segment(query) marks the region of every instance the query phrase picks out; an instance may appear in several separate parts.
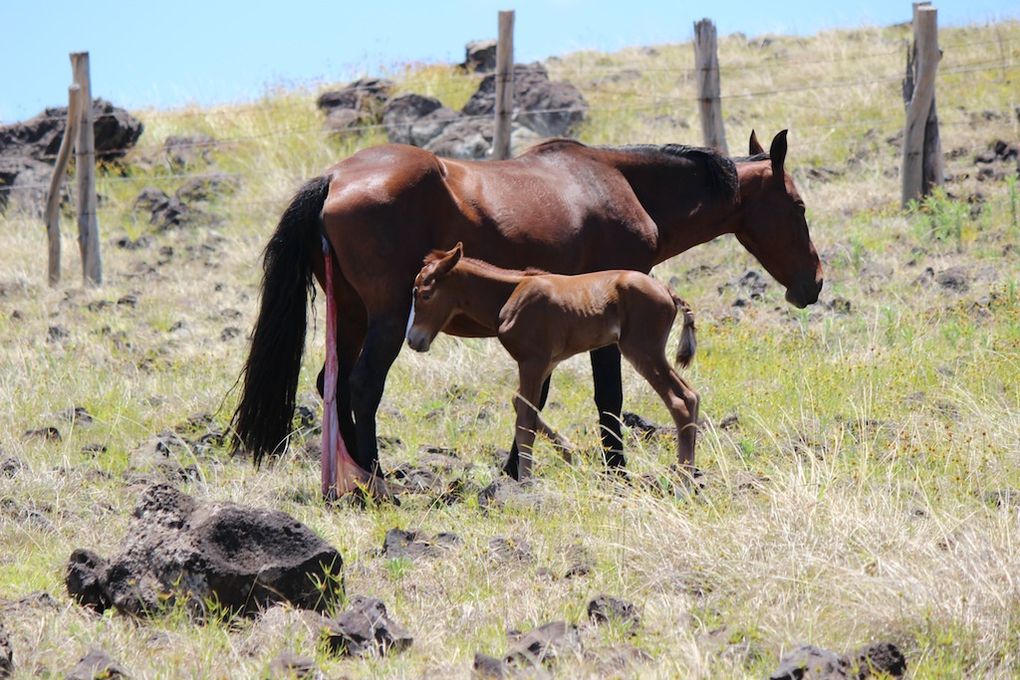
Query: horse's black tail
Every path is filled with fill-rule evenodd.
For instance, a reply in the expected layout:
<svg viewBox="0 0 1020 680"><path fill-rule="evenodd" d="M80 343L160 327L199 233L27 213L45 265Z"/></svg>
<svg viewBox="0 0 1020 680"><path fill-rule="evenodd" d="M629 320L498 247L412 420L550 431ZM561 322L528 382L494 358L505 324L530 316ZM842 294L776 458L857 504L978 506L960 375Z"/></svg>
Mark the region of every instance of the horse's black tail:
<svg viewBox="0 0 1020 680"><path fill-rule="evenodd" d="M260 463L264 455L283 452L287 445L295 406L298 381L306 333L308 295L314 293L311 257L320 242L322 208L328 194L330 177L325 175L309 181L296 194L284 212L264 252L260 308L252 335L250 352L242 372L243 386L241 397L231 422L233 450L243 449L252 452L256 464Z"/></svg>

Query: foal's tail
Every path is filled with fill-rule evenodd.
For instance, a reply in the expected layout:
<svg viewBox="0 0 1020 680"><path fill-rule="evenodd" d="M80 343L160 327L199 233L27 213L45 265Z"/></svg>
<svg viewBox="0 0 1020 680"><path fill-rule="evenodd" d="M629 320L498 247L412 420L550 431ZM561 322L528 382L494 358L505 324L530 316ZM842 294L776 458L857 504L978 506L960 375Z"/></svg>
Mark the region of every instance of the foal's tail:
<svg viewBox="0 0 1020 680"><path fill-rule="evenodd" d="M242 372L243 388L240 400L231 422L233 450L243 449L252 452L257 465L264 455L282 452L286 447L291 428L302 356L305 342L308 293L313 293L312 254L320 247L321 211L329 190L330 176L324 175L307 182L297 193L281 217L279 223L264 252L260 308L251 339L251 350Z"/></svg>
<svg viewBox="0 0 1020 680"><path fill-rule="evenodd" d="M683 315L683 324L680 339L677 348L675 358L676 363L683 367L687 367L693 359L696 349L696 332L694 315L689 305L670 290L670 293L677 308Z"/></svg>

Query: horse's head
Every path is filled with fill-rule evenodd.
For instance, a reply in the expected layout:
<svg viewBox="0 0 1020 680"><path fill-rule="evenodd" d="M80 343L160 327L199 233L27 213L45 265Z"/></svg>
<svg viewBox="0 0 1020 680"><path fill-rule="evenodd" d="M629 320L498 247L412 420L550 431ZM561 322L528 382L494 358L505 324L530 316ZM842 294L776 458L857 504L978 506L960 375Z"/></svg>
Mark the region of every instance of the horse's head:
<svg viewBox="0 0 1020 680"><path fill-rule="evenodd" d="M442 285L463 254L463 244L458 242L455 247L448 251L430 254L415 279L412 295L412 305L406 332L406 338L409 346L416 351L426 352L437 335L446 325L456 312L454 295Z"/></svg>
<svg viewBox="0 0 1020 680"><path fill-rule="evenodd" d="M787 131L783 130L773 139L768 156L769 162L738 164L738 174L747 174L740 179L741 202L744 206L742 226L734 233L739 241L765 268L777 281L786 287L786 300L800 309L816 302L823 284L823 276L819 257L810 237L805 215L805 206L790 175L783 169L787 150ZM765 153L753 130L750 139L750 153L752 157Z"/></svg>

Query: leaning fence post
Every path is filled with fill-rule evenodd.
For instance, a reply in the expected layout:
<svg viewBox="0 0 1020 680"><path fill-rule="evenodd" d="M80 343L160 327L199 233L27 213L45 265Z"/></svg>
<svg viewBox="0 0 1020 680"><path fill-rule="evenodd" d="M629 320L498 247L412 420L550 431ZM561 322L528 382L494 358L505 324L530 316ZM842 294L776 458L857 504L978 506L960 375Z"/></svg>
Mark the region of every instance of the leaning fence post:
<svg viewBox="0 0 1020 680"><path fill-rule="evenodd" d="M514 11L499 11L499 29L497 47L495 83L495 124L492 157L495 161L510 158L511 138L511 120L513 105L513 39Z"/></svg>
<svg viewBox="0 0 1020 680"><path fill-rule="evenodd" d="M102 269L98 231L97 202L95 187L95 157L93 108L91 95L88 51L70 54L75 84L80 87L81 111L81 121L76 148L76 168L78 192L78 212L79 244L81 252L84 282L88 285L100 285L102 281Z"/></svg>
<svg viewBox="0 0 1020 680"><path fill-rule="evenodd" d="M932 187L943 183L943 165L935 105L935 81L938 63L941 57L938 45L937 22L937 10L928 3L915 3L913 18L914 45L908 57L908 72L904 82L904 98L906 102L906 122L904 130L902 169L902 206L906 207L911 202L929 193Z"/></svg>
<svg viewBox="0 0 1020 680"><path fill-rule="evenodd" d="M59 211L62 185L68 162L80 125L81 107L80 86L73 84L68 87L68 101L67 118L63 137L61 141L49 187L45 211L45 219L48 241L48 281L51 286L55 286L60 280L60 269L61 247L59 223Z"/></svg>
<svg viewBox="0 0 1020 680"><path fill-rule="evenodd" d="M719 65L717 51L717 32L713 22L708 17L694 23L694 38L695 64L699 107L705 147L713 148L725 155L728 155L721 109Z"/></svg>

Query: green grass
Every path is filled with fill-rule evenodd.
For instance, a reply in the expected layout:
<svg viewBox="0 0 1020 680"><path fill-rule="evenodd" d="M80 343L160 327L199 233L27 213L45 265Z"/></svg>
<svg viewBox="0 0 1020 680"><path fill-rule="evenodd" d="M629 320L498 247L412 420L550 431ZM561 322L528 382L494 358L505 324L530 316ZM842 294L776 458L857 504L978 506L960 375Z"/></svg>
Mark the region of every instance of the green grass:
<svg viewBox="0 0 1020 680"><path fill-rule="evenodd" d="M763 677L801 641L844 652L876 639L895 641L906 655L912 678L1009 677L1018 675L1015 506L996 507L995 491L1020 488L1020 317L1015 179L978 182L972 159L997 139L1014 140L1020 23L943 30L938 97L950 184L909 211L899 210L899 142L889 140L902 126L903 27L834 31L807 38L776 38L768 47L738 35L720 39L723 95L783 90L775 95L723 99L730 150L742 154L752 127L766 143L778 129L791 129L789 162L803 196L827 278L820 305L795 311L771 279L762 299L738 310L732 303L747 293L727 285L758 264L728 236L684 254L655 270L693 304L699 326L699 353L687 376L704 399L697 461L706 486L695 498L674 495L667 467L676 459L673 439L626 437L629 469L653 484L625 486L606 481L600 473L589 362L582 356L565 363L555 375L546 419L582 449L572 468L540 441L534 492L503 507L482 511L475 497L450 505L411 495L398 507L330 508L318 500L318 465L298 450L262 471L215 448L211 454L174 453L173 461L198 465L201 477L182 486L197 497L281 509L307 524L343 553L347 593L379 596L416 639L410 651L382 659L332 659L298 612L279 608L258 620L196 626L181 613L140 625L115 614L95 618L70 603L62 583L65 560L76 546L114 554L141 489L124 476L152 471L151 438L203 412L226 424L256 307L261 249L287 199L301 182L359 148L385 140L379 129L338 139L323 133L313 90L280 91L249 105L138 112L147 128L124 173L112 168L99 179L106 286L81 290L70 220L65 220L64 283L54 290L45 286L43 232L38 223L12 214L0 219L0 450L27 464L19 476L0 478L0 508L0 600L47 590L60 604L2 609L20 674L62 675L93 645L106 649L137 677L254 677L287 649L314 657L327 674L357 677L465 677L476 651L499 656L509 648L505 633L560 619L584 624L586 603L601 592L637 603L643 622L633 637L616 625L583 632L585 648L597 656L612 646L633 645L654 659L611 672L596 658L565 658L553 670L557 677ZM498 476L494 451L510 443L515 367L496 342L441 337L427 356L403 352L392 369L379 419L379 432L404 442L382 453L385 467L421 460L424 445L450 446L469 465L465 477L479 488ZM604 54L580 53L549 61L551 75L577 83L593 108L579 138L589 143L700 142L688 43ZM228 143L211 151L215 169L240 177L240 188L207 208L219 221L212 226L158 234L131 209L142 186L174 192L182 181L160 160L159 149L169 134L206 134ZM399 91L434 95L453 109L464 104L479 80L449 66L411 65L389 72ZM381 557L383 535L390 527L459 534L464 542L442 558L414 560ZM651 389L625 368L625 409L662 424L670 419ZM319 409L314 387L324 334L320 295L298 400ZM525 562L493 560L488 545L497 536L526 539L535 557ZM970 287L961 293L945 290L925 275L962 266ZM587 576L565 579L576 545L590 554L595 566ZM56 413L75 405L87 406L96 422L72 429ZM115 238L153 235L154 245L133 252L115 247ZM25 439L24 430L59 426L62 442ZM70 333L63 341L47 341L48 327L60 324ZM37 510L49 524L35 522L11 508ZM137 308L115 303L129 292L138 295ZM243 329L241 337L220 340L228 325ZM105 444L106 453L83 454L86 444ZM838 173L826 179L808 172L821 167Z"/></svg>

